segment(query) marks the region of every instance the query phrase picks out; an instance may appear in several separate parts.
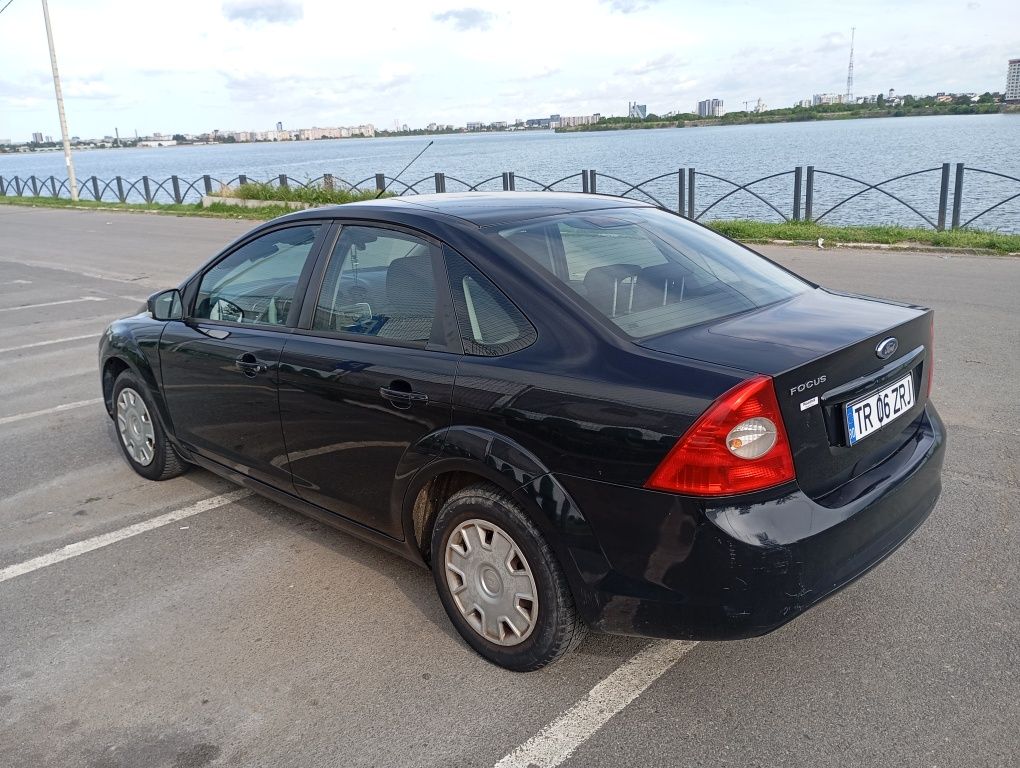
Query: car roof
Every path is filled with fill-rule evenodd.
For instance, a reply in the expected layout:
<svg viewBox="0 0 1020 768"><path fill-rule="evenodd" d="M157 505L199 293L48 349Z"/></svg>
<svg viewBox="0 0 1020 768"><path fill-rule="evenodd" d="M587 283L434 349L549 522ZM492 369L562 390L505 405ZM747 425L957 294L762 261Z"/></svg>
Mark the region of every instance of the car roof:
<svg viewBox="0 0 1020 768"><path fill-rule="evenodd" d="M400 196L308 210L291 216L295 218L305 218L314 211L320 216L325 213L347 217L363 215L369 218L386 218L387 214L408 215L425 215L434 214L459 219L479 227L485 227L497 224L516 223L546 216L588 211L652 206L641 201L603 195L562 192L488 192L481 191Z"/></svg>

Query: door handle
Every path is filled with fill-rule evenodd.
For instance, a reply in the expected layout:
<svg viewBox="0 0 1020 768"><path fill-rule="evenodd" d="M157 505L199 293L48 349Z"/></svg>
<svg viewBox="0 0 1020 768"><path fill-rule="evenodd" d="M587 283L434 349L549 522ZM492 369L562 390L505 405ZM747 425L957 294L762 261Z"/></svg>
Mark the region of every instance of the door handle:
<svg viewBox="0 0 1020 768"><path fill-rule="evenodd" d="M390 387L381 387L379 390L380 395L398 409L408 409L415 403L428 403L428 398L427 394L411 391L410 384L404 381L393 381Z"/></svg>
<svg viewBox="0 0 1020 768"><path fill-rule="evenodd" d="M244 353L235 359L235 365L247 378L253 378L260 373L264 373L268 370L268 366L260 362L252 353Z"/></svg>

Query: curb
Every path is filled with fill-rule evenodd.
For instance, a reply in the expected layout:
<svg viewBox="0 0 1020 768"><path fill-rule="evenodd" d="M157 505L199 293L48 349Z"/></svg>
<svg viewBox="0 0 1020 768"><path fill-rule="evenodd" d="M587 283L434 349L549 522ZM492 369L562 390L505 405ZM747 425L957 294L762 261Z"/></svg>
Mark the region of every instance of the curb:
<svg viewBox="0 0 1020 768"><path fill-rule="evenodd" d="M916 243L915 244L903 243L890 244L880 243L826 241L824 247L820 248L815 240L753 239L737 240L742 243L810 248L818 250L834 250L838 249L861 250L875 250L965 255L1019 257L1020 252L1003 252L992 249L982 248L968 248L952 246L940 246Z"/></svg>

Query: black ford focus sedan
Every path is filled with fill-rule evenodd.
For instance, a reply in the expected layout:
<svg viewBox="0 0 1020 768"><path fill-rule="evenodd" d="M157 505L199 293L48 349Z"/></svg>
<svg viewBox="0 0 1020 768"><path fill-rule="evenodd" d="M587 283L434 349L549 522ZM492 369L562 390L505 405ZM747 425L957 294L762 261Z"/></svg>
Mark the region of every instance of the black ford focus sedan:
<svg viewBox="0 0 1020 768"><path fill-rule="evenodd" d="M142 476L159 481L198 465L432 569L440 599L461 637L485 658L516 671L539 669L575 647L588 629L643 636L701 639L740 639L772 631L869 570L903 543L930 513L939 495L946 432L929 398L933 371L933 318L929 309L822 289L748 249L678 216L632 200L575 194L510 192L427 195L303 211L264 224L226 248L176 288L153 295L142 314L112 323L101 340L100 367L105 402L127 461Z"/></svg>

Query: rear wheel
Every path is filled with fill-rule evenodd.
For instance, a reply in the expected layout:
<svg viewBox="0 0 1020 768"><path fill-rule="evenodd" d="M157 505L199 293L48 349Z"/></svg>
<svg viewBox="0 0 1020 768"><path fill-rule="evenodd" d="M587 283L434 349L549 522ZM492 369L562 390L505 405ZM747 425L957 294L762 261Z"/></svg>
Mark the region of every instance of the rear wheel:
<svg viewBox="0 0 1020 768"><path fill-rule="evenodd" d="M553 552L539 531L510 497L486 485L474 485L455 493L439 511L432 539L432 567L437 590L451 620L465 641L487 660L514 671L531 671L546 666L577 646L588 630L578 615L565 578Z"/></svg>
<svg viewBox="0 0 1020 768"><path fill-rule="evenodd" d="M178 456L166 436L157 418L149 394L143 383L131 371L124 371L115 381L113 392L114 420L120 446L130 465L140 476L153 480L165 480L185 473L188 465Z"/></svg>

